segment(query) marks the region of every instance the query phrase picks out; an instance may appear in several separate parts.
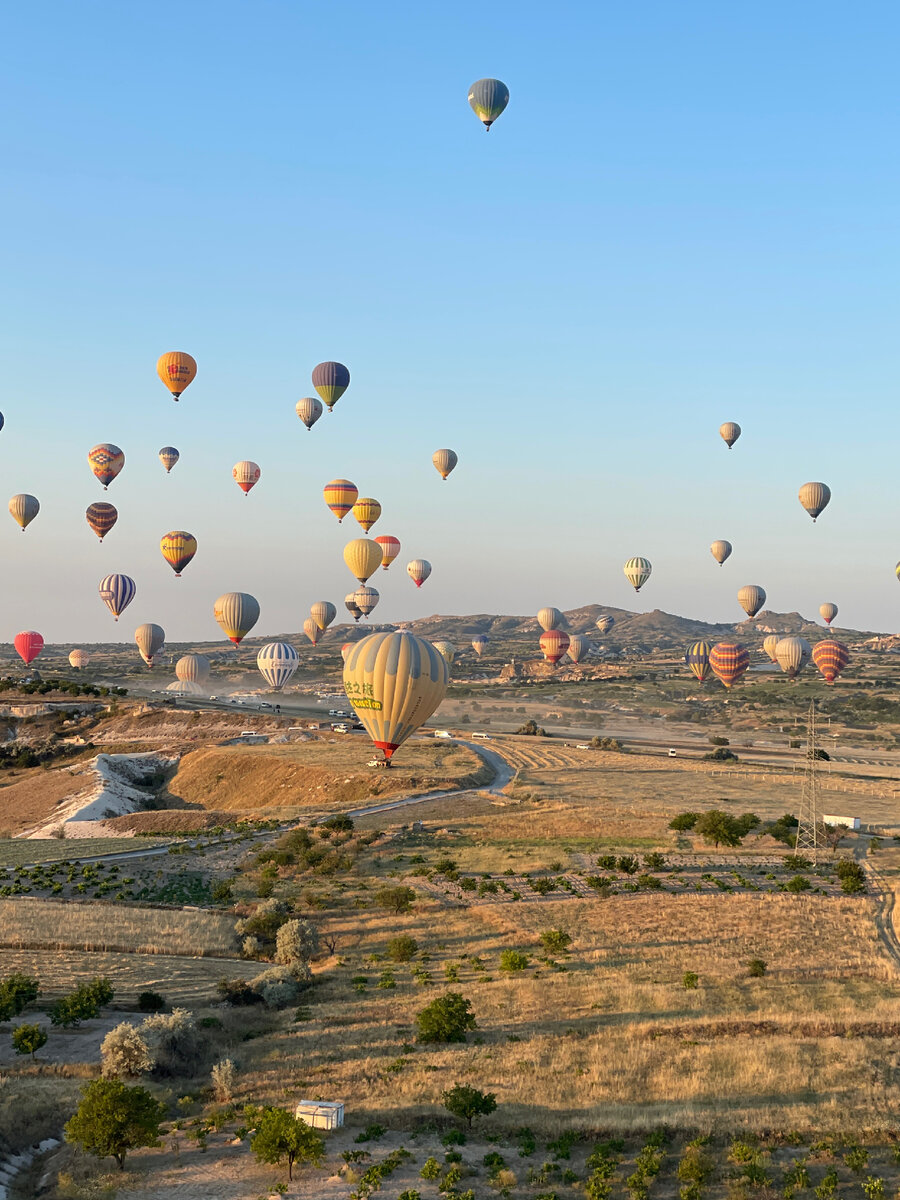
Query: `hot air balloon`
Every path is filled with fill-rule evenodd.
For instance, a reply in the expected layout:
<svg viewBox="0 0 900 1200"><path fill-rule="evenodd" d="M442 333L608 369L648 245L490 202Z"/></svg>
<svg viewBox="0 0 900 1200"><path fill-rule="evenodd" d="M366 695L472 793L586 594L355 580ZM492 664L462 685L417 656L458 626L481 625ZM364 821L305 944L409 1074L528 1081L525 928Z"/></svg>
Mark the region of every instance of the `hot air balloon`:
<svg viewBox="0 0 900 1200"><path fill-rule="evenodd" d="M291 644L284 642L274 642L261 647L257 657L257 666L262 676L273 690L279 691L287 684L297 669L299 662L299 654Z"/></svg>
<svg viewBox="0 0 900 1200"><path fill-rule="evenodd" d="M567 652L570 640L569 635L562 631L554 628L545 630L540 637L540 648L546 661L555 666Z"/></svg>
<svg viewBox="0 0 900 1200"><path fill-rule="evenodd" d="M447 662L448 666L452 666L457 653L456 647L450 642L445 640L441 640L433 643L435 648Z"/></svg>
<svg viewBox="0 0 900 1200"><path fill-rule="evenodd" d="M322 632L319 626L312 617L307 617L303 624L303 631L315 647L317 644Z"/></svg>
<svg viewBox="0 0 900 1200"><path fill-rule="evenodd" d="M179 530L169 532L161 538L160 547L161 553L166 561L175 571L176 578L181 576L183 570L191 561L197 552L197 542L195 537L188 532Z"/></svg>
<svg viewBox="0 0 900 1200"><path fill-rule="evenodd" d="M345 662L350 651L356 643L349 641L342 644L341 649L342 660Z"/></svg>
<svg viewBox="0 0 900 1200"><path fill-rule="evenodd" d="M317 365L312 372L312 383L319 396L330 411L347 389L350 382L350 373L347 367L337 362L324 362Z"/></svg>
<svg viewBox="0 0 900 1200"><path fill-rule="evenodd" d="M799 490L798 497L802 506L809 514L814 522L830 501L831 495L830 489L826 484L819 482L807 482Z"/></svg>
<svg viewBox="0 0 900 1200"><path fill-rule="evenodd" d="M445 696L449 679L449 665L432 644L407 632L373 633L354 644L345 661L343 679L347 697L376 747L382 751L386 760L436 711Z"/></svg>
<svg viewBox="0 0 900 1200"><path fill-rule="evenodd" d="M476 634L471 641L471 645L474 651L479 658L482 656L489 642L488 636L484 634Z"/></svg>
<svg viewBox="0 0 900 1200"><path fill-rule="evenodd" d="M725 422L720 426L719 433L730 450L741 435L741 428L736 422Z"/></svg>
<svg viewBox="0 0 900 1200"><path fill-rule="evenodd" d="M323 409L321 401L316 397L304 397L297 401L295 408L298 417L304 424L309 431L322 415ZM276 646L286 645L286 643L271 643Z"/></svg>
<svg viewBox="0 0 900 1200"><path fill-rule="evenodd" d="M214 618L228 638L236 645L240 643L244 636L253 628L259 617L259 604L253 596L247 593L231 592L219 596L214 606Z"/></svg>
<svg viewBox="0 0 900 1200"><path fill-rule="evenodd" d="M810 659L812 648L807 640L796 635L790 635L779 639L775 648L776 660L782 671L791 679L795 678Z"/></svg>
<svg viewBox="0 0 900 1200"><path fill-rule="evenodd" d="M361 497L355 503L352 510L354 516L366 533L378 519L382 511L380 503L375 499L368 497Z"/></svg>
<svg viewBox="0 0 900 1200"><path fill-rule="evenodd" d="M118 512L113 505L103 502L97 502L88 506L85 514L87 522L93 531L97 535L101 542L115 524L118 518Z"/></svg>
<svg viewBox="0 0 900 1200"><path fill-rule="evenodd" d="M365 538L358 538L350 542L345 546L343 554L345 563L352 574L362 583L366 582L382 563L382 548L376 541Z"/></svg>
<svg viewBox="0 0 900 1200"><path fill-rule="evenodd" d="M197 371L197 364L191 355L183 352L170 352L160 356L157 365L157 372L161 380L171 393L174 400L178 400L183 391L195 378Z"/></svg>
<svg viewBox="0 0 900 1200"><path fill-rule="evenodd" d="M234 465L232 473L235 481L246 496L260 479L261 471L257 463L248 460L242 460Z"/></svg>
<svg viewBox="0 0 900 1200"><path fill-rule="evenodd" d="M354 619L357 623L363 614L356 603L355 598L355 593L350 593L345 596L345 606L348 611Z"/></svg>
<svg viewBox="0 0 900 1200"><path fill-rule="evenodd" d="M766 601L766 593L763 588L756 585L745 585L739 589L737 596L738 602L751 619L755 617Z"/></svg>
<svg viewBox="0 0 900 1200"><path fill-rule="evenodd" d="M561 611L554 607L550 606L541 608L538 612L536 618L543 631L546 631L558 628L563 621L563 615Z"/></svg>
<svg viewBox="0 0 900 1200"><path fill-rule="evenodd" d="M749 667L750 657L746 648L733 642L728 641L719 643L713 646L709 653L709 664L713 672L722 683L728 689L743 676Z"/></svg>
<svg viewBox="0 0 900 1200"><path fill-rule="evenodd" d="M845 645L833 638L828 638L816 643L812 651L812 660L829 685L833 684L838 675L845 669L850 660L849 650Z"/></svg>
<svg viewBox="0 0 900 1200"><path fill-rule="evenodd" d="M106 576L100 583L98 589L101 598L110 610L116 621L124 610L132 601L136 592L136 585L131 578L124 574L117 573Z"/></svg>
<svg viewBox="0 0 900 1200"><path fill-rule="evenodd" d="M17 634L14 639L14 646L17 652L27 666L40 654L44 644L44 640L41 634L35 631L24 631Z"/></svg>
<svg viewBox="0 0 900 1200"><path fill-rule="evenodd" d="M710 654L713 648L712 644L703 639L692 644L685 654L685 662L701 685L710 674Z"/></svg>
<svg viewBox="0 0 900 1200"><path fill-rule="evenodd" d="M137 627L134 637L141 656L146 665L152 668L155 656L161 651L165 643L165 630L160 626L153 623L144 623Z"/></svg>
<svg viewBox="0 0 900 1200"><path fill-rule="evenodd" d="M5 421L4 417L2 413L0 413L0 431L4 427Z"/></svg>
<svg viewBox="0 0 900 1200"><path fill-rule="evenodd" d="M40 507L39 501L31 494L15 494L9 501L9 511L13 518L24 532L25 529L38 514Z"/></svg>
<svg viewBox="0 0 900 1200"><path fill-rule="evenodd" d="M650 576L652 569L651 563L644 557L633 557L626 562L623 569L626 577L638 593Z"/></svg>
<svg viewBox="0 0 900 1200"><path fill-rule="evenodd" d="M574 634L570 636L567 652L570 659L577 664L589 651L591 644L588 638L582 635Z"/></svg>
<svg viewBox="0 0 900 1200"><path fill-rule="evenodd" d="M727 540L717 539L711 543L710 550L712 555L719 565L722 565L727 558L731 555L733 547Z"/></svg>
<svg viewBox="0 0 900 1200"><path fill-rule="evenodd" d="M826 625L830 625L838 613L838 606L829 602L827 602L820 605L819 612Z"/></svg>
<svg viewBox="0 0 900 1200"><path fill-rule="evenodd" d="M485 78L477 81L471 85L468 95L468 101L474 113L485 126L488 131L493 123L504 111L509 101L509 90L503 82L494 78Z"/></svg>
<svg viewBox="0 0 900 1200"><path fill-rule="evenodd" d="M158 453L159 458L165 468L167 474L170 473L175 464L177 463L180 457L179 451L174 446L164 446Z"/></svg>
<svg viewBox="0 0 900 1200"><path fill-rule="evenodd" d="M431 565L427 560L421 559L413 559L407 566L407 573L418 589L427 580L432 571Z"/></svg>
<svg viewBox="0 0 900 1200"><path fill-rule="evenodd" d="M389 566L399 554L401 547L400 541L395 537L387 535L383 535L374 539L382 549L382 565L384 570L387 570Z"/></svg>
<svg viewBox="0 0 900 1200"><path fill-rule="evenodd" d="M432 461L435 468L445 481L456 466L458 462L458 456L453 450L444 448L436 450L432 457Z"/></svg>
<svg viewBox="0 0 900 1200"><path fill-rule="evenodd" d="M110 443L103 443L94 446L88 455L88 461L93 473L103 486L106 491L108 486L118 475L124 466L125 457L120 448Z"/></svg>
<svg viewBox="0 0 900 1200"><path fill-rule="evenodd" d="M340 523L353 506L358 496L358 489L353 483L345 479L336 479L325 485L324 492L324 498L327 506L337 516Z"/></svg>
<svg viewBox="0 0 900 1200"><path fill-rule="evenodd" d="M202 685L210 676L210 662L206 656L194 653L189 653L178 660L175 666L176 678L182 682L190 682Z"/></svg>
<svg viewBox="0 0 900 1200"><path fill-rule="evenodd" d="M76 649L69 653L68 659L70 666L79 670L84 668L90 663L90 655L85 651L81 649Z"/></svg>
<svg viewBox="0 0 900 1200"><path fill-rule="evenodd" d="M771 634L766 637L763 642L763 649L772 662L777 664L777 659L775 651L779 639L779 635Z"/></svg>
<svg viewBox="0 0 900 1200"><path fill-rule="evenodd" d="M595 623L596 627L601 634L605 634L612 628L615 623L615 618L610 615L601 615Z"/></svg>
<svg viewBox="0 0 900 1200"><path fill-rule="evenodd" d="M321 631L326 630L329 625L334 621L337 613L336 607L331 603L327 601L317 601L311 606L310 615L313 620Z"/></svg>
<svg viewBox="0 0 900 1200"><path fill-rule="evenodd" d="M376 589L363 585L354 592L354 600L358 608L363 615L367 617L373 610L377 604L380 597Z"/></svg>

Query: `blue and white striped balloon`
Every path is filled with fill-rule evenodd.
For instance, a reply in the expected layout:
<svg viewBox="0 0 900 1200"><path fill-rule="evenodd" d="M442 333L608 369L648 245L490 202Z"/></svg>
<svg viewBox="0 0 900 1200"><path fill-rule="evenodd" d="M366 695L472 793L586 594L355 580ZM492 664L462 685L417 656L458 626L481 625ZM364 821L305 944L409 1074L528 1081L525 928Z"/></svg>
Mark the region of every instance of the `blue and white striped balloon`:
<svg viewBox="0 0 900 1200"><path fill-rule="evenodd" d="M133 599L136 593L136 586L133 580L126 575L117 573L106 576L99 584L99 594L117 621L122 612Z"/></svg>
<svg viewBox="0 0 900 1200"><path fill-rule="evenodd" d="M281 690L294 674L299 664L299 654L293 646L284 642L273 642L262 647L257 656L257 666L264 679L275 690Z"/></svg>

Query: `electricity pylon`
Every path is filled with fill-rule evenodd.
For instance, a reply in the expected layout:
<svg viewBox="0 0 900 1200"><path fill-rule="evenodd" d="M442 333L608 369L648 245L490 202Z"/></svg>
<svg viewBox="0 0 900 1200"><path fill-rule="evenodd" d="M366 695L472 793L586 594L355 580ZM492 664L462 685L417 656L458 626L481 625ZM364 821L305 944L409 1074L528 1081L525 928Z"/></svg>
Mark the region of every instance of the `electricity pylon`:
<svg viewBox="0 0 900 1200"><path fill-rule="evenodd" d="M816 740L816 705L813 699L809 705L807 736L806 765L803 782L798 817L798 826L796 840L796 850L798 854L804 854L814 862L818 862L820 837L818 758Z"/></svg>

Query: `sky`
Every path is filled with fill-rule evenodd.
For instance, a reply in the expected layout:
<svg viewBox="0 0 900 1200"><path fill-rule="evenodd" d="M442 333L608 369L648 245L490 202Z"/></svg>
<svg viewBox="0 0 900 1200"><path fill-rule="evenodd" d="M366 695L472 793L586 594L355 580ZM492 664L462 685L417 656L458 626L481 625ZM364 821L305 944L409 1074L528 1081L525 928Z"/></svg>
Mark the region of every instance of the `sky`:
<svg viewBox="0 0 900 1200"><path fill-rule="evenodd" d="M339 526L321 498L327 480L347 476L385 510L373 531L400 537L400 559L372 582L383 596L372 620L602 604L724 621L742 618L735 593L746 582L764 586L771 609L814 615L823 600L839 604L838 624L885 631L897 628L896 474L900 223L896 67L900 7L889 3L638 4L502 2L487 6L287 0L160 0L151 6L48 0L7 10L3 18L0 348L0 473L8 493L32 492L43 507L24 535L8 516L1 524L0 642L29 627L53 641L127 640L142 620L163 624L170 642L219 637L212 603L225 590L252 592L263 610L254 635L297 632L315 599L341 600L354 586L341 549L359 530L350 516ZM346 362L353 378L345 397L308 433L293 412L318 361ZM508 83L511 103L488 135L467 106L469 84L491 74ZM154 373L158 355L178 348L197 358L198 378L175 405ZM118 570L135 578L138 595L117 626L96 593L100 578ZM161 559L158 539L171 528L194 532L200 549L180 580ZM85 456L101 440L125 450L126 468L105 494L91 475ZM103 498L119 507L119 523L101 546L83 519L87 504ZM796 498L807 479L828 482L834 499L814 526ZM632 554L650 558L654 574L636 596L621 569ZM258 461L262 480L246 499L230 477L236 460ZM460 465L444 484L430 463L433 450L456 449ZM432 578L418 591L403 570L414 556L432 562ZM744 434L730 453L716 432L723 420L739 421ZM734 543L733 557L720 569L707 549L715 537ZM183 455L168 477L155 455L169 443Z"/></svg>

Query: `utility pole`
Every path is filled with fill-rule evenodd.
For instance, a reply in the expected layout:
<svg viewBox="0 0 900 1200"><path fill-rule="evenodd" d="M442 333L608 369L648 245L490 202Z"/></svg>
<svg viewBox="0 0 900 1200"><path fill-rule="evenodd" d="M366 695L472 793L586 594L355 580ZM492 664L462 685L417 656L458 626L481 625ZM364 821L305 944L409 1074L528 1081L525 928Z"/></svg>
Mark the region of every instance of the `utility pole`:
<svg viewBox="0 0 900 1200"><path fill-rule="evenodd" d="M819 791L818 764L816 740L816 705L813 699L809 705L807 735L806 764L799 809L796 843L796 853L807 855L814 863L818 863L819 845Z"/></svg>

